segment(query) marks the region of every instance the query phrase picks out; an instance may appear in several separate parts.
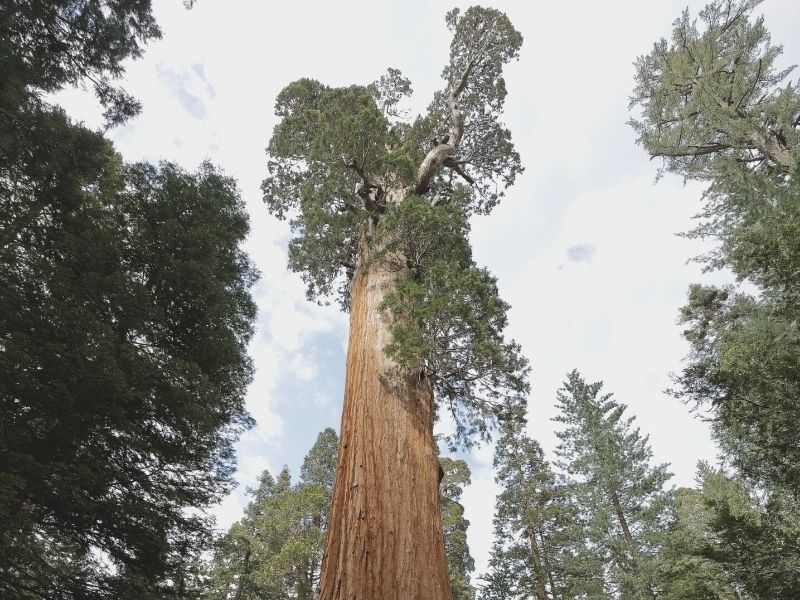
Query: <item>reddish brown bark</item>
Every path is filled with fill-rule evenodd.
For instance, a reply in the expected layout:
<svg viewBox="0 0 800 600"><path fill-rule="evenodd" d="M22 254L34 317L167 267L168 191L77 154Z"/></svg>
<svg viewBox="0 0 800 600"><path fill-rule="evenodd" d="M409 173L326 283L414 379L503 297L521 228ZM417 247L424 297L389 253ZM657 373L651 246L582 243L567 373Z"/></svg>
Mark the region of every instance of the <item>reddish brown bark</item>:
<svg viewBox="0 0 800 600"><path fill-rule="evenodd" d="M376 263L364 268L363 261L353 280L344 401L336 478L321 575L320 600L451 600L439 507L438 462L433 436L433 392L429 382L414 375L399 377L383 350L390 339L388 316L378 309L381 302L400 276Z"/></svg>

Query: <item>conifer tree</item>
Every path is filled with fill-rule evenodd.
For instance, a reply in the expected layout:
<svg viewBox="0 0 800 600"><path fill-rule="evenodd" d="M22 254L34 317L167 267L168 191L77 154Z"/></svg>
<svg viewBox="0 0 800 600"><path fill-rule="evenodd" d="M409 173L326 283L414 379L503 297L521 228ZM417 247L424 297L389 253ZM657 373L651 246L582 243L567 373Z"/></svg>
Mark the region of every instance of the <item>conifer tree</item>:
<svg viewBox="0 0 800 600"><path fill-rule="evenodd" d="M568 499L560 488L539 444L525 435L523 420L509 420L503 427L503 433L498 440L495 457L496 480L503 488L497 499L494 520L494 536L489 573L485 576L480 598L487 600L500 599L510 600L517 599L553 600L571 597L563 563L566 539L566 527L571 509Z"/></svg>
<svg viewBox="0 0 800 600"><path fill-rule="evenodd" d="M9 597L138 598L171 590L175 569L210 545L208 519L203 511L231 487L234 442L250 420L244 408L244 393L252 373L246 351L255 309L248 290L256 275L239 245L248 231L247 217L233 182L208 164L191 174L171 165L125 165L107 148L94 182L83 189L63 190L64 201L20 235L0 261L0 336L0 416L6 429L0 444L0 595Z"/></svg>
<svg viewBox="0 0 800 600"><path fill-rule="evenodd" d="M728 460L744 476L762 488L785 488L795 495L800 491L800 422L796 417L800 395L800 335L796 329L800 311L800 193L797 158L800 154L800 90L788 77L792 69L776 69L775 62L783 49L772 44L762 17L752 16L761 0L717 0L700 12L700 27L686 11L674 24L671 43L661 39L650 54L639 58L633 102L641 111L641 117L632 121L640 142L652 157L665 157L665 169L686 178L708 182L700 226L688 235L719 240L720 244L711 254L700 258L710 268L726 267L758 288L756 296L738 287L692 286L681 316L692 349L687 366L677 379L677 396L712 411L711 427Z"/></svg>
<svg viewBox="0 0 800 600"><path fill-rule="evenodd" d="M746 595L731 573L730 566L721 561L717 534L712 525L714 512L703 490L703 480L700 489L681 488L676 491L671 509L670 525L665 536L660 559L660 579L663 591L661 598L672 600L703 600L709 598L724 600L740 600L751 596Z"/></svg>
<svg viewBox="0 0 800 600"><path fill-rule="evenodd" d="M517 57L522 38L504 14L493 9L452 10L445 19L453 35L449 63L444 70L445 87L435 95L427 114L409 123L398 104L411 90L410 83L394 68L373 84L334 88L310 79L295 80L278 95L275 108L280 120L268 145L269 173L263 184L266 204L277 217L287 218L296 235L289 245L289 266L303 275L310 298L320 301L335 299L351 313L339 457L322 576L320 600L395 597L449 599L450 593L439 509L438 468L432 425L440 408L452 412L460 443L487 435L495 418L525 394L527 364L516 345L503 339L507 306L498 296L494 277L474 264L467 238L470 215L489 213L522 169L507 129L499 121L506 94L502 65Z"/></svg>
<svg viewBox="0 0 800 600"><path fill-rule="evenodd" d="M256 309L248 292L256 274L239 245L248 232L248 219L233 181L207 163L191 174L170 163L125 165L103 134L73 123L62 109L51 104L47 96L71 84L94 88L109 127L123 122L140 110L137 100L113 83L122 73L124 60L140 57L144 43L160 35L149 0L120 1L102 0L11 0L0 4L0 348L0 556L0 598L116 599L189 598L197 593L199 559L211 543L206 508L230 488L234 440L251 423L242 400L252 372L246 350Z"/></svg>
<svg viewBox="0 0 800 600"><path fill-rule="evenodd" d="M759 0L715 1L700 12L700 27L686 12L674 25L671 44L662 39L648 56L639 58L634 102L641 110L641 117L633 122L644 148L653 156L666 156L666 169L685 178L708 182L699 226L687 235L718 240L715 250L699 259L710 269L725 267L749 285L709 286L693 285L680 315L691 347L688 363L676 379L676 395L710 413L711 430L721 447L724 463L734 470L727 475L708 472L703 476L702 498L714 542L703 551L734 578L736 587L757 597L792 598L790 569L795 569L797 520L796 499L800 490L800 426L797 417L800 394L800 338L797 327L800 316L800 174L800 90L789 77L792 69L777 69L775 63L783 48L772 44L762 17L754 16Z"/></svg>
<svg viewBox="0 0 800 600"><path fill-rule="evenodd" d="M250 491L252 498L243 518L232 526L219 542L209 571L208 600L225 600L229 598L263 600L294 598L301 600L313 600L319 592L319 574L328 512L335 473L336 455L338 439L334 431L329 428L320 433L302 465L300 481L293 485L286 466L275 479L267 470L262 475L258 487Z"/></svg>
<svg viewBox="0 0 800 600"><path fill-rule="evenodd" d="M658 558L670 495L663 487L671 476L666 465L651 465L652 452L647 440L633 424L634 417L624 418L625 406L616 402L610 394L600 395L602 383L587 384L575 370L569 374L557 397L560 415L554 419L565 426L557 433L560 443L556 450L560 467L569 475L571 492L579 511L579 519L574 526L581 528L585 546L603 566L603 595L630 599L651 599L658 596L657 574Z"/></svg>
<svg viewBox="0 0 800 600"><path fill-rule="evenodd" d="M789 496L756 494L740 477L731 475L702 462L698 469L698 489L680 491L677 514L666 540L663 555L666 598L719 598L789 600L797 596L797 577L800 567L800 511L795 500Z"/></svg>

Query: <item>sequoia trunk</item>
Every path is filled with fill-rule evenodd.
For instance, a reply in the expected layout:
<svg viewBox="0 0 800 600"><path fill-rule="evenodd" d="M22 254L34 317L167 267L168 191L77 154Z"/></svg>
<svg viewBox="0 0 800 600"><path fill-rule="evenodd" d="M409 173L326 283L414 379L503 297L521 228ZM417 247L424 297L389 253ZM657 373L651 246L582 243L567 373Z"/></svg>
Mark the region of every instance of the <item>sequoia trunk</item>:
<svg viewBox="0 0 800 600"><path fill-rule="evenodd" d="M362 260L353 281L344 401L336 476L322 568L320 600L448 600L452 598L448 578L439 508L438 461L433 435L433 392L430 382L415 375L398 375L395 365L383 352L391 337L389 316L380 310L381 301L393 288L400 274L379 264Z"/></svg>

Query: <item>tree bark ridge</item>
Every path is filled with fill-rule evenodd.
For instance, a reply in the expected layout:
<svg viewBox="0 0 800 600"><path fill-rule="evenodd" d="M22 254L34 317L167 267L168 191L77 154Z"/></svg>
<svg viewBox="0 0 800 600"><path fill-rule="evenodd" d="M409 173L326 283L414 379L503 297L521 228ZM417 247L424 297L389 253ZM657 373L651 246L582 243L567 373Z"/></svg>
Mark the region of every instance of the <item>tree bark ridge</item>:
<svg viewBox="0 0 800 600"><path fill-rule="evenodd" d="M396 367L383 351L391 339L389 316L379 309L381 303L403 273L388 270L377 261L369 261L364 249L353 281L349 340L337 470L321 575L320 600L451 600L439 507L438 460L433 435L433 392L430 380L413 375L398 375Z"/></svg>

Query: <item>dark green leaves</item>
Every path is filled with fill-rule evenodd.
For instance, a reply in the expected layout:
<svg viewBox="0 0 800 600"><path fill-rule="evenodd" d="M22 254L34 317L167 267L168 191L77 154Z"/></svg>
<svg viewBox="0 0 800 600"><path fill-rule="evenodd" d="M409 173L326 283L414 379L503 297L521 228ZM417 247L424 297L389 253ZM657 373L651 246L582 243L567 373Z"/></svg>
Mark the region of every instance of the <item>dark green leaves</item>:
<svg viewBox="0 0 800 600"><path fill-rule="evenodd" d="M0 267L0 301L5 308L0 318L0 409L7 428L0 453L1 519L5 546L30 548L25 553L14 549L3 564L5 593L44 583L21 578L21 574L59 568L53 546L73 548L87 582L98 582L92 597L115 596L114 581L121 581L132 596L162 584L172 566L185 566L191 555L204 547L205 520L200 514L188 515L187 508L203 508L227 490L232 478L233 442L250 421L243 407L244 392L252 373L246 350L256 309L248 293L256 274L238 246L248 231L247 218L233 182L206 164L194 175L168 164L124 166L108 151L100 173L85 181L76 199L74 188L64 188L5 249ZM119 571L116 580L97 558L102 556ZM83 583L73 593L89 594ZM181 547L189 554L180 560Z"/></svg>
<svg viewBox="0 0 800 600"><path fill-rule="evenodd" d="M513 398L521 399L529 388L526 379L528 365L517 344L505 341L502 334L507 322L506 313L509 306L499 298L496 282L487 271L474 265L466 236L468 224L463 213L454 204L431 206L420 197L411 196L388 213L377 233L383 252L374 258L395 269L408 269L408 274L386 298L382 307L393 316L393 341L385 350L403 368L433 378L438 405L450 411L456 426L453 442L468 444L470 436L486 437L489 425L484 418L489 414L499 415L514 406ZM406 264L397 264L399 256Z"/></svg>
<svg viewBox="0 0 800 600"><path fill-rule="evenodd" d="M290 248L290 268L303 274L311 298L323 301L335 296L345 308L349 304L346 282L357 261L356 248L369 241L365 218L377 223L382 217L391 196L396 204L417 186L418 170L430 149L444 143L454 123L448 99L464 74L466 78L459 100L467 125L462 139L422 193L430 203L457 202L465 213L488 213L522 169L508 131L498 122L506 93L502 65L517 57L522 38L503 13L474 6L462 15L455 10L448 15L448 25L454 33L450 65L445 70L446 89L436 95L429 114L409 122L396 106L411 91L410 82L393 68L372 85L331 88L313 80L301 79L289 84L277 97L275 109L280 119L267 148L269 173L262 186L265 201L271 212L281 219L289 217L295 237Z"/></svg>
<svg viewBox="0 0 800 600"><path fill-rule="evenodd" d="M689 325L685 335L692 345L691 362L678 378L681 396L702 406L708 405L715 414L711 429L729 457L729 461L751 480L767 486L786 486L795 491L800 483L800 458L796 442L800 437L797 420L797 398L800 393L800 336L797 325L797 312L773 301L756 299L726 290L695 286L690 289L689 304L683 308L683 322Z"/></svg>
<svg viewBox="0 0 800 600"><path fill-rule="evenodd" d="M67 2L32 2L24 0L8 0L0 8L0 50L4 59L0 63L0 80L4 81L4 93L16 88L20 94L39 97L44 93L56 91L67 85L88 84L93 87L100 102L106 109L105 116L109 125L116 125L139 112L139 103L123 90L112 85L110 81L123 73L123 60L141 56L141 45L151 39L160 37L160 31L151 13L150 0L127 2L103 0L75 0Z"/></svg>

